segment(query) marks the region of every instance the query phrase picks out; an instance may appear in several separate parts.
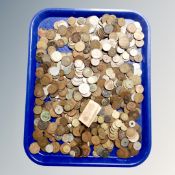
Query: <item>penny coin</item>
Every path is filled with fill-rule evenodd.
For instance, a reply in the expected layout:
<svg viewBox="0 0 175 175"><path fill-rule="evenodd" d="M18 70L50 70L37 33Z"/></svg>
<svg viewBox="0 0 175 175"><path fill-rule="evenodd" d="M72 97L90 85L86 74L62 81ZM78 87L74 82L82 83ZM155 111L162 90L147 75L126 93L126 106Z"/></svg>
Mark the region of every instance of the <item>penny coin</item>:
<svg viewBox="0 0 175 175"><path fill-rule="evenodd" d="M135 93L134 97L134 101L137 103L141 103L143 101L144 97L142 93Z"/></svg>
<svg viewBox="0 0 175 175"><path fill-rule="evenodd" d="M53 153L55 153L59 152L60 148L60 144L57 142L52 142L53 148Z"/></svg>
<svg viewBox="0 0 175 175"><path fill-rule="evenodd" d="M88 131L86 131L82 133L82 140L85 142L89 142L91 139L91 133Z"/></svg>
<svg viewBox="0 0 175 175"><path fill-rule="evenodd" d="M39 120L38 123L38 125L37 125L40 130L46 130L49 124L48 120L47 122L45 122L41 120Z"/></svg>
<svg viewBox="0 0 175 175"><path fill-rule="evenodd" d="M127 148L119 148L116 153L117 155L117 157L122 158L127 158L131 155L130 154Z"/></svg>
<svg viewBox="0 0 175 175"><path fill-rule="evenodd" d="M29 147L29 151L33 154L35 154L39 153L40 149L40 147L37 142L32 142L34 143L31 143Z"/></svg>

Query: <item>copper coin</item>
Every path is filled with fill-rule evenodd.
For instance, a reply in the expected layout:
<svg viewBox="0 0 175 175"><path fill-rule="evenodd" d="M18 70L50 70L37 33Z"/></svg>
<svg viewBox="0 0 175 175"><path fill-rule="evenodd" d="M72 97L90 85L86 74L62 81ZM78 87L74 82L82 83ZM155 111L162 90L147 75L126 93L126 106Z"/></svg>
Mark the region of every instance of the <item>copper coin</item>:
<svg viewBox="0 0 175 175"><path fill-rule="evenodd" d="M118 149L116 153L117 155L117 157L122 158L126 158L130 157L130 154L127 148L122 148Z"/></svg>
<svg viewBox="0 0 175 175"><path fill-rule="evenodd" d="M29 151L33 154L35 154L39 153L40 149L40 147L37 142L32 142L34 143L31 143L29 147Z"/></svg>
<svg viewBox="0 0 175 175"><path fill-rule="evenodd" d="M82 133L82 140L85 142L89 142L91 139L91 133L88 131L86 131Z"/></svg>

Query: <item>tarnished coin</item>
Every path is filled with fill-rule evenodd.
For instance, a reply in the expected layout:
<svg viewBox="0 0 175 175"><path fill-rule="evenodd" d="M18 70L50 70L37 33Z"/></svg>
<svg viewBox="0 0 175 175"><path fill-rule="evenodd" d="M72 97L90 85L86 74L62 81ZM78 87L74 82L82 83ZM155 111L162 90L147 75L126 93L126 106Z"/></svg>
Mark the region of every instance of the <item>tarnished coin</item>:
<svg viewBox="0 0 175 175"><path fill-rule="evenodd" d="M104 85L107 90L111 90L114 89L114 82L111 80L107 80L109 81L106 81Z"/></svg>
<svg viewBox="0 0 175 175"><path fill-rule="evenodd" d="M32 142L34 143L31 143L29 147L29 151L33 154L35 154L39 153L40 149L40 147L37 142Z"/></svg>
<svg viewBox="0 0 175 175"><path fill-rule="evenodd" d="M68 66L70 65L72 61L70 57L68 56L63 56L61 60L62 65L67 67Z"/></svg>
<svg viewBox="0 0 175 175"><path fill-rule="evenodd" d="M93 72L91 68L87 67L86 66L83 70L83 75L88 78L89 77L93 76Z"/></svg>
<svg viewBox="0 0 175 175"><path fill-rule="evenodd" d="M44 109L40 115L41 120L45 122L49 121L51 118L49 111L44 111Z"/></svg>

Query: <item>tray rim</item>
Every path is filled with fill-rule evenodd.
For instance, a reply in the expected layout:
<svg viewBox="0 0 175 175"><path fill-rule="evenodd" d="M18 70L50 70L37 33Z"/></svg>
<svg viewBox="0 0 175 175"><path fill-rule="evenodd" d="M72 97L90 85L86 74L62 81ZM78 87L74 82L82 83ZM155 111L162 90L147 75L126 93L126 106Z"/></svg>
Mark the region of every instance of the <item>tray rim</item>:
<svg viewBox="0 0 175 175"><path fill-rule="evenodd" d="M152 143L152 135L151 130L152 132L151 117L151 39L150 35L151 35L150 25L146 18L140 13L134 10L122 9L102 9L94 8L90 9L82 8L46 8L37 12L34 16L30 22L29 28L29 32L28 39L29 37L28 46L28 62L27 69L26 90L25 113L24 126L24 130L23 145L24 151L29 159L35 163L39 165L46 166L68 166L73 167L71 166L82 167L89 167L87 166L94 167L134 167L139 165L145 161L148 157L151 151ZM146 93L150 96L148 98L149 102L148 107L148 119L149 129L148 133L149 139L148 137L149 144L146 150L144 157L143 157L137 161L134 162L129 164L123 163L125 164L109 163L102 163L104 162L98 163L90 163L92 162L84 163L80 164L72 162L57 164L47 164L47 162L42 162L41 160L35 159L35 158L29 151L27 146L26 148L25 139L26 133L25 129L27 124L27 110L26 110L29 97L28 93L30 92L29 87L29 83L31 78L30 73L31 75L31 67L32 65L30 61L31 57L32 37L33 30L33 26L38 16L49 11L55 11L53 10L64 11L87 12L89 11L94 12L98 11L103 12L121 12L128 13L126 12L132 13L140 17L145 23L147 27L148 32L147 41L148 39L147 52L147 76L149 81L148 86L148 93Z"/></svg>

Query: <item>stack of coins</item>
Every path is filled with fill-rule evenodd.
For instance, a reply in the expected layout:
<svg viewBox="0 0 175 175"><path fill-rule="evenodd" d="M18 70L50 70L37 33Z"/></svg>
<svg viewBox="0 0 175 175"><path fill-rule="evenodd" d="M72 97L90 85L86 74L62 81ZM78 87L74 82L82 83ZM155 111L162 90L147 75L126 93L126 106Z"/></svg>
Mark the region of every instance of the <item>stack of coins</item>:
<svg viewBox="0 0 175 175"><path fill-rule="evenodd" d="M105 14L101 17L91 16L87 18L81 17L70 17L66 20L56 20L51 29L39 28L38 33L39 39L36 46L36 54L37 66L35 74L36 78L34 91L35 99L35 105L33 109L34 117L34 126L33 137L35 141L28 147L32 154L37 154L41 151L49 153L58 153L59 151L63 154L68 154L74 157L86 157L91 154L96 157L108 157L114 148L117 147L116 157L127 158L137 155L142 146L141 139L141 128L137 121L141 113L140 105L144 99L144 88L142 84L142 74L141 63L144 59L142 55L141 48L144 44L144 36L141 25L137 21L129 22L123 18L118 18L114 15Z"/></svg>

